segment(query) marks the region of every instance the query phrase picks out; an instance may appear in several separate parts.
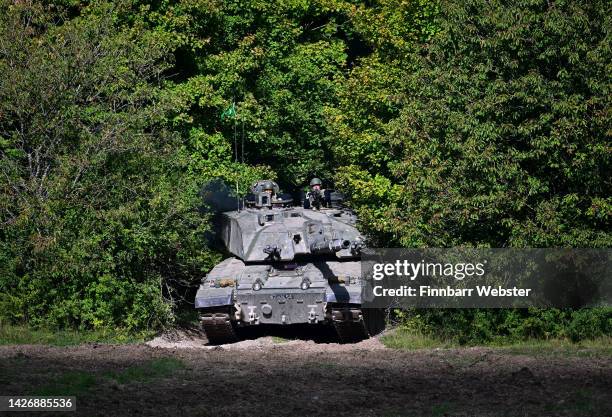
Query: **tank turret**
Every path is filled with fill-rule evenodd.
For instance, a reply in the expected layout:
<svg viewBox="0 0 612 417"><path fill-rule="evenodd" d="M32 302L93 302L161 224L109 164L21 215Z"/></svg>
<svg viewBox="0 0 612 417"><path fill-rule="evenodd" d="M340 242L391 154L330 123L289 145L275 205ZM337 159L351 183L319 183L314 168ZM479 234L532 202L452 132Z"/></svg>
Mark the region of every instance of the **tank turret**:
<svg viewBox="0 0 612 417"><path fill-rule="evenodd" d="M291 261L297 256L319 254L333 254L340 259L357 258L364 239L355 227L356 219L351 211L344 209L311 210L298 207L291 207L291 196L279 193L278 185L274 181L264 180L253 184L244 210L222 213L221 236L228 251L243 260L249 262L276 260Z"/></svg>

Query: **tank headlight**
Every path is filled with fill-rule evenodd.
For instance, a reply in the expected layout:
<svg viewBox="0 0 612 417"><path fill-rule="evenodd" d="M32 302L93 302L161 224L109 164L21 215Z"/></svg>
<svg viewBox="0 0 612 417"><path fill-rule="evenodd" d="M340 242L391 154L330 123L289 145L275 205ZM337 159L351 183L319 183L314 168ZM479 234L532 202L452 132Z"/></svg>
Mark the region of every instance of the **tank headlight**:
<svg viewBox="0 0 612 417"><path fill-rule="evenodd" d="M254 291L258 291L262 289L262 283L258 280L256 281L255 281L252 287Z"/></svg>
<svg viewBox="0 0 612 417"><path fill-rule="evenodd" d="M311 284L309 280L307 279L305 279L301 282L300 287L302 290L306 290L309 289Z"/></svg>

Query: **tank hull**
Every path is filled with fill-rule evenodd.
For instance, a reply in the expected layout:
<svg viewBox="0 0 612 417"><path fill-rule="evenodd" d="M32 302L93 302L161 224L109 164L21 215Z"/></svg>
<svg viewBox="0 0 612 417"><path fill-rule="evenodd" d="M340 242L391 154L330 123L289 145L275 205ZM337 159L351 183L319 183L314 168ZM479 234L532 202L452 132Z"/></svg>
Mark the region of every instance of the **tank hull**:
<svg viewBox="0 0 612 417"><path fill-rule="evenodd" d="M229 258L219 264L209 273L197 292L195 303L201 314L201 319L208 336L221 334L220 344L229 342L227 335L233 335L237 339L235 330L241 327L261 325L289 325L302 323L331 325L335 327L341 340L347 342L367 338L372 331L368 331L361 309L361 267L359 261L337 261L333 260L304 262L297 262L289 264L246 264L238 258Z"/></svg>
<svg viewBox="0 0 612 417"><path fill-rule="evenodd" d="M231 307L233 315L231 320L240 326L268 324L320 323L330 320L329 307L336 305L361 305L360 263L356 261L322 261L295 263L288 265L277 265L261 264L249 265L236 258L229 258L219 264L209 273L197 292L195 303L196 308L204 310L216 310Z"/></svg>

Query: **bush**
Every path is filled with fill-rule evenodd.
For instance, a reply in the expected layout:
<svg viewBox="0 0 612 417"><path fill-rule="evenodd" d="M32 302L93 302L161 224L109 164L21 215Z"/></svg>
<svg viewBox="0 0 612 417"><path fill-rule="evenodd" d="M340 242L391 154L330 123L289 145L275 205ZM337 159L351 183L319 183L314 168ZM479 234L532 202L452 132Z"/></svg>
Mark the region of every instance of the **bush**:
<svg viewBox="0 0 612 417"><path fill-rule="evenodd" d="M202 243L202 233L207 230L207 219L196 211L198 182L207 179L187 175L187 163L178 152L182 144L180 136L164 127L168 116L174 111L161 82L163 73L171 68L176 41L172 35L134 23L131 27L121 23L121 7L96 2L81 15L68 20L59 10L28 2L0 3L0 116L0 312L0 317L13 322L26 322L34 326L143 329L159 327L172 321L173 300L180 296L180 289L190 284L219 257Z"/></svg>

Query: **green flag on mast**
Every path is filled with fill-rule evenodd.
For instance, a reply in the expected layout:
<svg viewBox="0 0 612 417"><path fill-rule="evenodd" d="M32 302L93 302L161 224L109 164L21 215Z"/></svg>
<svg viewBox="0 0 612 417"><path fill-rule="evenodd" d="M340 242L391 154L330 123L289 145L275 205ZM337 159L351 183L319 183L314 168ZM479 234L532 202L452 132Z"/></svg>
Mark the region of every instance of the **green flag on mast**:
<svg viewBox="0 0 612 417"><path fill-rule="evenodd" d="M235 117L236 113L236 109L235 104L233 101L232 103L226 110L221 113L221 120L223 120L227 117Z"/></svg>

